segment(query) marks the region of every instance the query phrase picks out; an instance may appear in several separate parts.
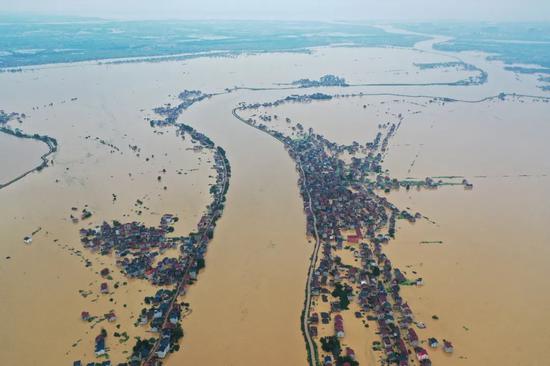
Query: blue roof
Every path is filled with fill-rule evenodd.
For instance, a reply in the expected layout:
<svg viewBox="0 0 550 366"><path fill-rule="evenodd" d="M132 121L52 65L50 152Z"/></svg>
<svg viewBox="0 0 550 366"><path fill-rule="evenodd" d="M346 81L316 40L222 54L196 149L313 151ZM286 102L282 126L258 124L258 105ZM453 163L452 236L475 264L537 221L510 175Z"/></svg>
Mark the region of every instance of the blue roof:
<svg viewBox="0 0 550 366"><path fill-rule="evenodd" d="M96 343L95 347L95 351L97 352L105 349L105 340L104 338L100 338Z"/></svg>

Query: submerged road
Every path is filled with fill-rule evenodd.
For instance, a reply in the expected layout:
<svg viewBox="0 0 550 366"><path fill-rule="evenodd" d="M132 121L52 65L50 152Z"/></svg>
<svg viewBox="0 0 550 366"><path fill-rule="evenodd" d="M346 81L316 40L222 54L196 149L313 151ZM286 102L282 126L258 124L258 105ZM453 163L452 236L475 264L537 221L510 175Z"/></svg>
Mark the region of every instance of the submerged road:
<svg viewBox="0 0 550 366"><path fill-rule="evenodd" d="M309 331L308 322L310 315L311 303L312 299L311 292L311 284L315 269L317 265L318 254L320 247L320 240L317 227L317 220L312 207L312 201L305 174L301 162L298 157L297 161L297 165L300 169L303 180L304 190L307 194L308 200L308 208L312 216L313 222L313 227L315 239L315 246L310 261L306 283L306 296L302 319L302 326L308 349L308 362L313 366L318 365L318 353Z"/></svg>
<svg viewBox="0 0 550 366"><path fill-rule="evenodd" d="M40 156L42 162L37 166L31 169L30 169L16 177L5 183L0 183L0 190L7 187L16 182L24 178L28 175L34 172L39 171L44 168L47 167L49 162L48 157L57 151L57 142L53 143L52 141L57 141L47 136L45 137L41 136L37 138L33 136L25 134L21 134L17 135L10 129L6 127L0 127L0 133L4 133L18 138L26 139L30 139L42 142L48 146L48 152Z"/></svg>

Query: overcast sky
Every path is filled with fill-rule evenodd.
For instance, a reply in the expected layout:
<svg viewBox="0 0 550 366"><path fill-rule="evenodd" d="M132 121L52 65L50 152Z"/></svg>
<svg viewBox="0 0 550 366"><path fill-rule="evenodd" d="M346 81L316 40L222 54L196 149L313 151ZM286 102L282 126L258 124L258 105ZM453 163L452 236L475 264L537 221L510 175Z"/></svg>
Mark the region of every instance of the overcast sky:
<svg viewBox="0 0 550 366"><path fill-rule="evenodd" d="M140 18L221 19L283 19L310 20L314 19L327 20L486 20L493 21L550 20L550 0L0 0L0 12L34 12L52 15L74 15L116 18Z"/></svg>

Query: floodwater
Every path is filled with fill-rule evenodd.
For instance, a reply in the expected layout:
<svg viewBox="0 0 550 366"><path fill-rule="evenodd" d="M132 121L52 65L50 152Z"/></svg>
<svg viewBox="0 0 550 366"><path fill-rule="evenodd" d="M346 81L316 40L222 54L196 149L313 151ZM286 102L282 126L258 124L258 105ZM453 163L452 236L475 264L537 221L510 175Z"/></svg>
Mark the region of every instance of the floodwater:
<svg viewBox="0 0 550 366"><path fill-rule="evenodd" d="M308 103L302 106L292 103L250 112L256 115L278 115L277 121L261 122L290 133L294 132L288 126L299 122L306 128L312 128L331 140L343 143L364 142L373 137L372 127L378 123L397 122L400 113L403 121L385 156L384 166L391 177L408 178L442 177L451 182L459 182L464 178L475 185L473 190L466 190L461 186L444 186L434 190L403 189L389 193L388 199L402 209L421 213L434 222L423 220L415 224L398 223L397 238L384 248L392 263L413 278L423 277L425 284L421 287L403 287L403 297L410 303L417 320L427 323L427 329L417 331L422 340L432 337L451 340L455 346L455 355L445 355L441 349L429 352L434 363L449 365L459 364L476 365L499 364L510 365L542 365L544 345L550 341L550 333L540 322L550 307L550 297L543 289L550 272L547 264L550 259L550 229L544 223L550 219L550 165L544 157L550 153L546 138L550 133L547 116L550 111L550 104L540 99L511 97L476 103L453 102L449 103L433 102L432 98L366 96ZM364 334L374 331L365 328L363 323L348 315L344 320L346 335L342 344L354 348L361 364L367 364L378 357L369 349L373 339ZM330 325L319 327L320 336L331 335L333 331ZM328 304L319 303L314 311L328 311ZM337 253L345 259L350 253L344 250ZM349 125L347 121L355 121L355 126Z"/></svg>
<svg viewBox="0 0 550 366"><path fill-rule="evenodd" d="M440 70L419 71L412 63L453 61L451 56L400 49L321 48L310 54L268 54L172 62L117 65L78 64L46 68L18 74L0 74L2 109L29 115L21 129L55 137L60 145L52 166L0 191L0 296L3 300L0 310L0 354L8 365L60 365L79 359L93 361L93 340L101 328L146 337L145 331L132 325L145 297L156 290L143 281L128 281L114 270L111 295L98 295L99 270L105 266L115 270L113 258L95 256L81 249L77 229L107 220L139 220L154 226L164 212L180 216L175 232L184 235L193 229L208 201L208 184L212 182L211 155L192 151L193 142L176 137L172 128L152 130L145 119L153 107L175 102L174 96L185 88L217 93L236 85L268 88L305 77L316 78L328 73L346 77L352 83L403 83L453 81L468 75ZM463 175L476 185L472 191L446 186L434 191L390 192L389 197L396 204L421 212L437 223L399 224L398 238L387 247L388 256L403 270L416 270L426 281L424 288L406 288L405 298L429 327L420 335L451 339L457 352L446 359L441 352L432 352L434 361L472 365L538 365L550 336L544 322L550 303L543 284L548 272L549 206L547 149L543 137L548 135L544 118L550 105L528 100L509 100L476 104L429 103L428 99L381 95L347 98L321 103L282 105L279 112L340 142L371 139L379 123L394 122L402 112L404 120L384 160L390 174L397 176ZM309 93L311 89L291 90L242 90L211 98L184 111L180 119L206 134L225 149L233 170L225 209L206 257L207 266L183 300L191 303L192 313L182 321L185 334L180 351L169 357L166 364L249 365L306 364L305 348L300 328L307 264L313 246L305 235L305 221L294 164L280 143L232 118L231 111L238 103L272 101L294 93ZM319 89L326 93L356 92L479 98L505 91L537 93L529 76L519 79L477 54L466 54L464 59L489 70L489 84L473 87L366 87ZM352 345L364 365L377 357L369 351L374 331L345 318L350 327L345 343ZM93 329L78 318L83 309L100 316L113 308L120 319L113 324L100 323ZM111 335L107 340L112 360L123 361L133 342L121 343ZM69 218L74 206L80 210L87 205L94 214L89 220L74 225ZM21 238L40 228L29 246ZM442 246L418 244L424 240L443 240ZM12 90L25 90L25 98L18 98ZM86 269L82 255L94 264ZM79 290L93 292L86 298ZM137 208L137 198L145 203ZM441 320L430 320L435 313Z"/></svg>
<svg viewBox="0 0 550 366"><path fill-rule="evenodd" d="M230 110L245 96L229 94L218 99L194 106L183 116L225 148L232 167L232 175L223 218L218 226L207 257L207 269L199 278L199 285L192 287L187 298L192 303L193 313L184 322L186 336L182 351L174 355L174 364L189 362L193 364L201 362L212 365L250 365L303 364L305 360L305 349L300 329L300 315L303 304L308 257L314 247L305 237L305 219L297 185L297 175L294 165L281 145L270 137L234 120Z"/></svg>
<svg viewBox="0 0 550 366"><path fill-rule="evenodd" d="M4 184L34 168L42 163L40 157L48 152L47 145L39 141L28 139L21 139L11 135L0 133L0 185Z"/></svg>
<svg viewBox="0 0 550 366"><path fill-rule="evenodd" d="M403 121L385 156L384 165L390 176L399 178L458 177L449 181L460 182L464 177L474 184L474 190L466 190L461 186L446 186L433 190L402 190L388 194L388 199L400 208L422 213L435 223L425 220L412 225L404 221L398 225L397 238L385 248L392 262L412 278L423 277L425 285L421 287L404 287L403 294L419 320L427 324L427 329L417 331L424 342L430 337L452 340L456 352L450 357L440 349L429 352L435 364L502 365L543 365L545 344L550 341L550 333L540 321L550 308L550 296L543 290L548 274L550 229L544 223L550 219L550 164L544 157L550 153L546 138L550 133L547 116L550 112L550 103L539 98L509 96L502 100L497 98L477 103L436 101L429 95L461 98L466 94L463 88L446 88L444 95L431 87L416 94L409 89L396 92L408 95L370 95L304 103L288 103L247 112L247 117L272 116L271 121L260 121L290 135L296 132L291 127L299 123L338 143L367 142L375 136L378 124L398 122L401 114ZM370 350L373 331L351 316L343 317L347 332L342 344L353 348L361 364L369 364L379 357ZM502 85L513 85L515 76L509 75L509 79L500 79L482 88L498 91ZM320 336L332 335L331 324L319 327ZM328 311L328 304L318 303L314 311ZM532 85L531 94L541 93ZM342 250L342 258L350 255Z"/></svg>
<svg viewBox="0 0 550 366"><path fill-rule="evenodd" d="M175 230L184 233L193 230L209 200L208 185L213 181L212 156L206 152L193 153L191 141L178 138L172 129L153 131L144 118L148 110L165 102L169 93L176 93L180 87L168 86L159 94L155 89L159 87L152 80L144 88L134 74L114 73L89 67L60 69L47 69L4 79L2 85L18 82L18 87L3 89L2 98L6 109L22 111L30 116L23 122L22 129L56 137L60 149L52 156L54 164L39 173L34 173L0 191L0 230L1 234L0 289L2 301L0 316L2 323L0 354L7 365L53 365L68 364L77 358L93 362L93 340L103 326L110 333L107 343L113 360L124 360L135 336L145 336L144 331L133 324L142 307L143 298L154 293L154 289L143 281L128 280L116 270L114 257L98 257L84 250L79 241L78 229L114 219L121 221L140 220L149 225L158 225L161 215L167 212L177 214L180 218ZM114 323L101 322L91 329L90 324L79 320L82 311L101 317L110 310L114 310L119 319ZM99 296L99 284L104 281L97 273L104 267L111 268L113 280L108 281L112 294ZM78 216L85 205L94 213L90 219L73 225L70 214ZM112 335L115 331L128 333L130 340L124 344ZM17 88L28 90L26 99L16 98L11 91ZM23 237L39 229L30 245L23 244ZM83 257L91 261L92 267L85 267ZM78 292L91 293L85 298ZM144 205L135 206L138 198ZM51 90L55 83L60 89Z"/></svg>
<svg viewBox="0 0 550 366"><path fill-rule="evenodd" d="M392 192L387 197L400 207L410 207L413 212L420 211L436 223L423 221L414 225L400 224L397 239L387 247L388 256L409 273L414 270L426 280L422 288L407 288L404 293L418 317L429 326L418 335L452 339L458 352L449 359L440 352L433 352L435 362L449 364L468 364L543 365L543 350L550 341L550 333L541 323L550 308L550 297L543 289L550 272L547 264L550 259L550 229L544 224L550 217L550 165L542 157L549 153L545 137L550 133L547 116L550 111L550 104L526 99L487 102L473 105L453 103L443 107L434 107L404 124L394 141L386 160L388 168L398 176L465 176L475 187L467 192L460 187L442 187L435 191L408 191ZM442 241L442 244L421 244L422 241ZM432 320L432 315L437 315L440 320ZM408 164L414 158L414 166Z"/></svg>

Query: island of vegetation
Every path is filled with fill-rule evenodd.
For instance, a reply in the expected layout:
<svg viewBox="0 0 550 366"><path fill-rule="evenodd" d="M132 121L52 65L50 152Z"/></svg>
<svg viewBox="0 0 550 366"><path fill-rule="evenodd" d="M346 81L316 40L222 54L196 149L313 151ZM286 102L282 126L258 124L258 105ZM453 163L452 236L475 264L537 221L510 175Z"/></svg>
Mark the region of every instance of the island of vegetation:
<svg viewBox="0 0 550 366"><path fill-rule="evenodd" d="M457 71L465 71L476 72L477 74L473 76L469 76L468 78L456 81L448 84L450 86L464 86L481 85L487 82L488 74L487 72L474 65L466 63L462 61L452 61L450 62L428 63L415 63L414 65L421 70L449 68L455 69Z"/></svg>
<svg viewBox="0 0 550 366"><path fill-rule="evenodd" d="M296 86L301 88L320 87L345 87L349 86L349 85L344 78L329 74L323 76L318 80L303 79L297 80L292 82L291 85Z"/></svg>

